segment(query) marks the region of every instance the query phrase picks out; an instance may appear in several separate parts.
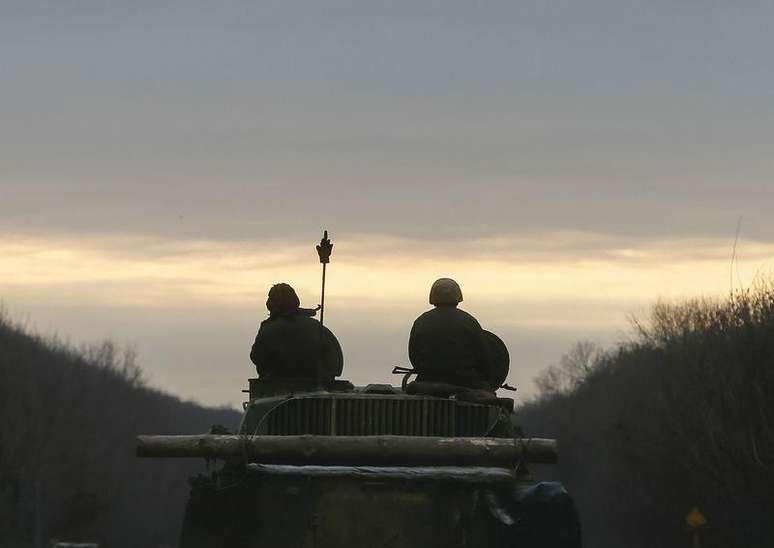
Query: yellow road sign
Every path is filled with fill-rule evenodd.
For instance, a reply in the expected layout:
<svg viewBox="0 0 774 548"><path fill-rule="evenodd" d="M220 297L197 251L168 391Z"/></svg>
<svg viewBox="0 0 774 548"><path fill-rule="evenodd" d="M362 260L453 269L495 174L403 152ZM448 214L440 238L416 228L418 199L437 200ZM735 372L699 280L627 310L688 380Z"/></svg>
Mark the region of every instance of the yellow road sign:
<svg viewBox="0 0 774 548"><path fill-rule="evenodd" d="M707 524L707 520L706 518L697 507L693 507L690 511L685 517L685 521L688 526L695 529Z"/></svg>

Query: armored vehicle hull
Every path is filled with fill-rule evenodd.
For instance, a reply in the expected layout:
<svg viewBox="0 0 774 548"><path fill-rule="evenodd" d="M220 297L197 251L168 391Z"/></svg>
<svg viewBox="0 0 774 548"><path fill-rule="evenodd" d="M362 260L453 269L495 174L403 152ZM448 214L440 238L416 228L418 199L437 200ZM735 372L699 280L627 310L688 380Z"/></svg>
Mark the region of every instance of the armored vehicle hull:
<svg viewBox="0 0 774 548"><path fill-rule="evenodd" d="M566 491L559 484L534 482L527 467L534 462L554 462L557 454L554 441L522 438L513 424L508 403L494 400L485 403L465 402L455 399L408 394L386 385L276 394L253 382L239 433L195 436L152 436L139 439L138 452L141 456L218 458L226 463L213 472L193 479L180 542L181 548L334 547L476 547L573 548L581 546L576 511Z"/></svg>

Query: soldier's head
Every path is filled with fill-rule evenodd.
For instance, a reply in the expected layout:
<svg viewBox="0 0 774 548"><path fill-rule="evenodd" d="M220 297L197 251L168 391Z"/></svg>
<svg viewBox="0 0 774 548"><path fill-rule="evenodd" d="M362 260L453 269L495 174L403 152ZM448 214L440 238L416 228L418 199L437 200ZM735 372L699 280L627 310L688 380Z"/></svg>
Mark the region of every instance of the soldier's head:
<svg viewBox="0 0 774 548"><path fill-rule="evenodd" d="M464 301L460 287L455 280L448 278L440 278L434 282L431 288L429 298L430 304L437 306L456 306L459 302Z"/></svg>
<svg viewBox="0 0 774 548"><path fill-rule="evenodd" d="M280 314L285 314L293 312L299 308L300 302L295 290L288 283L277 283L269 291L266 306L272 316Z"/></svg>

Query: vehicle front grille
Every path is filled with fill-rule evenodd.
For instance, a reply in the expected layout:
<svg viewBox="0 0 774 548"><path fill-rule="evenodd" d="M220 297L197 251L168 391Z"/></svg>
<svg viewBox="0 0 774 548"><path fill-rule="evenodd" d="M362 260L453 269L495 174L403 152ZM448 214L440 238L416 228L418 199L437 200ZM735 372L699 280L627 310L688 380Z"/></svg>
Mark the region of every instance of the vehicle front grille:
<svg viewBox="0 0 774 548"><path fill-rule="evenodd" d="M269 435L299 435L304 434L327 435L395 435L418 436L485 436L498 416L499 409L488 406L433 398L411 397L386 397L370 396L364 397L324 396L292 398L280 404L268 413L260 430Z"/></svg>

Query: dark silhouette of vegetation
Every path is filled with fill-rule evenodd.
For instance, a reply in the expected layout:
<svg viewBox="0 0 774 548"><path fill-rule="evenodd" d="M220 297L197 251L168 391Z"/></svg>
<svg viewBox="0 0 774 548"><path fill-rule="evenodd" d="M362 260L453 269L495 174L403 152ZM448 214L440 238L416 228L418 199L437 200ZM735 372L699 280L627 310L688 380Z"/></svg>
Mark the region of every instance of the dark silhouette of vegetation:
<svg viewBox="0 0 774 548"><path fill-rule="evenodd" d="M683 547L692 545L683 517L696 505L709 519L701 538L703 547L770 547L774 541L774 285L759 282L752 290L735 293L723 301L697 300L674 304L656 303L648 322L634 321L634 339L605 352L589 342L577 345L560 362L537 377L540 396L520 409L520 419L527 430L557 437L560 441L560 475L578 502L587 547Z"/></svg>
<svg viewBox="0 0 774 548"><path fill-rule="evenodd" d="M241 415L230 409L208 409L146 387L132 352L119 352L113 343L77 350L63 343L34 336L0 315L0 540L0 547L47 547L50 539L65 541L96 541L108 547L176 545L188 488L187 479L204 469L202 462L174 461L144 461L134 457L134 437L139 433L202 433L215 423L235 428Z"/></svg>

